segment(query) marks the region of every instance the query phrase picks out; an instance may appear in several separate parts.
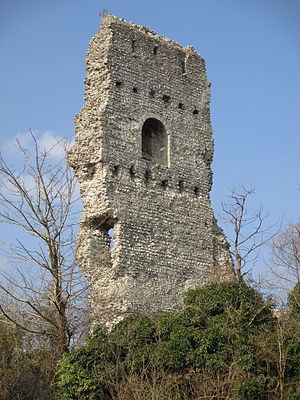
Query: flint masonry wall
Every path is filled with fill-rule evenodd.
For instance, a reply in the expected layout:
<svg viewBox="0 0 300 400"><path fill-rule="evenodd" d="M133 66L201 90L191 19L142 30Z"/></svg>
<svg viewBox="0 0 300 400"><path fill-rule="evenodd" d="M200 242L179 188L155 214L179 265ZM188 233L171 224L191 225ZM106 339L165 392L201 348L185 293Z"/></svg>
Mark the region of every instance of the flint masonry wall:
<svg viewBox="0 0 300 400"><path fill-rule="evenodd" d="M222 232L216 225L209 197L212 181L211 164L213 153L212 131L210 121L210 88L206 76L204 59L191 47L183 48L177 43L159 36L147 28L131 24L112 16L106 16L102 22L100 31L92 38L86 58L86 102L76 119L76 142L69 155L69 160L79 180L84 204L78 241L78 257L91 283L91 301L96 320L110 327L127 315L133 313L177 310L181 307L184 293L187 289L199 286L216 277L228 278L230 259L228 245ZM112 231L113 241L109 238Z"/></svg>

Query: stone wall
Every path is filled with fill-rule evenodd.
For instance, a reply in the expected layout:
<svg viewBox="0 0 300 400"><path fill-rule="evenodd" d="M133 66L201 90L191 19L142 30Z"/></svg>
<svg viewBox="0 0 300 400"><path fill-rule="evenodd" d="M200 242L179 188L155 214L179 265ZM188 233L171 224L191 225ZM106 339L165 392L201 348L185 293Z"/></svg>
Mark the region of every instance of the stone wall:
<svg viewBox="0 0 300 400"><path fill-rule="evenodd" d="M142 312L173 311L181 308L184 291L202 285L217 276L225 279L230 276L228 244L222 231L217 227L209 197L212 181L211 163L213 154L213 144L210 117L210 85L206 77L204 59L191 47L182 48L178 43L159 36L147 28L135 25L110 15L103 19L100 31L92 38L86 58L86 102L76 119L76 141L69 155L69 162L78 177L84 204L78 243L78 257L91 283L91 301L96 321L111 326L128 314Z"/></svg>

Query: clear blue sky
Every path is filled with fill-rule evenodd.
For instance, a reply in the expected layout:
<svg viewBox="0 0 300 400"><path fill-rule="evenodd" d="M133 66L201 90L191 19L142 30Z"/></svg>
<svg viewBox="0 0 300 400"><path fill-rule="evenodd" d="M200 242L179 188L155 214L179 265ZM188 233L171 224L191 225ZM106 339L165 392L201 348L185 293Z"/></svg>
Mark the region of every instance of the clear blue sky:
<svg viewBox="0 0 300 400"><path fill-rule="evenodd" d="M110 13L141 25L145 25L183 45L192 45L206 58L208 79L212 82L212 120L215 143L215 152L213 165L214 183L212 194L213 205L216 209L232 187L239 183L252 183L256 185L257 197L273 220L279 220L284 213L286 220L296 222L300 217L300 0L294 0L159 0L146 1L140 0L0 0L0 130L1 134L0 147L5 150L6 143L18 134L27 132L30 127L40 135L50 130L54 135L72 138L74 134L73 118L83 104L84 57L90 40L99 27L99 13L104 8L108 8Z"/></svg>

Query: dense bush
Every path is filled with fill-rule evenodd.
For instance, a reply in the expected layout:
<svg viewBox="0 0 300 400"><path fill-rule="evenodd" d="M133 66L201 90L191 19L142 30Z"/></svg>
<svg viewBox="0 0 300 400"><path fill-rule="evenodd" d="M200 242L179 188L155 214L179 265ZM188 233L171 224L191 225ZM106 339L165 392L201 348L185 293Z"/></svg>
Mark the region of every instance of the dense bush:
<svg viewBox="0 0 300 400"><path fill-rule="evenodd" d="M250 400L300 400L300 288L298 284L289 295L287 311L278 312L274 315L271 303L263 299L259 293L244 284L225 283L208 285L188 292L181 312L176 314L164 313L153 316L137 316L128 318L117 325L110 333L99 328L95 329L84 346L76 349L65 355L59 364L54 391L56 400L192 400L207 399ZM51 387L58 357L50 343L41 338L31 335L0 320L0 400L53 400Z"/></svg>
<svg viewBox="0 0 300 400"><path fill-rule="evenodd" d="M49 400L53 397L51 388L55 372L57 361L57 357L42 340L38 342L37 338L10 324L5 320L0 318L0 400Z"/></svg>
<svg viewBox="0 0 300 400"><path fill-rule="evenodd" d="M300 284L297 284L289 294L288 303L289 309L290 311L283 323L284 337L284 348L286 361L285 378L287 388L287 392L284 397L284 400L300 400Z"/></svg>
<svg viewBox="0 0 300 400"><path fill-rule="evenodd" d="M211 284L187 293L183 310L177 314L162 314L154 316L141 316L131 317L121 322L109 333L103 332L100 328L96 329L85 346L66 355L59 365L55 394L57 400L64 400L155 399L173 399L188 400L206 398L238 400L258 400L271 399L300 400L297 391L297 380L299 376L299 344L295 337L300 326L295 321L295 316L285 318L280 324L282 335L280 344L286 357L286 369L279 384L279 370L282 371L282 361L278 356L278 320L273 316L272 305L253 289L243 284L229 283Z"/></svg>

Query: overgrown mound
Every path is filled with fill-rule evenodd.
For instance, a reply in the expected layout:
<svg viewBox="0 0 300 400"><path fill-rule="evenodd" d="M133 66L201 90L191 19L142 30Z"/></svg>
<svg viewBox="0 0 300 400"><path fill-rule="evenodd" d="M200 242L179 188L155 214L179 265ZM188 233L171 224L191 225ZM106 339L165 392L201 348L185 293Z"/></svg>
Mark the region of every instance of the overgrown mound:
<svg viewBox="0 0 300 400"><path fill-rule="evenodd" d="M147 400L154 399L165 400L220 399L241 400L278 399L278 392L282 399L296 400L300 398L300 394L295 394L298 385L292 380L286 391L286 396L278 387L278 377L280 360L277 356L278 340L278 322L272 314L272 305L253 289L243 284L229 283L207 285L188 292L183 311L175 315L164 313L154 316L138 316L129 318L120 323L108 334L97 327L85 346L66 355L60 364L56 384L56 400L107 400L114 399ZM290 376L294 377L300 372L292 362ZM300 350L294 346L294 359Z"/></svg>

